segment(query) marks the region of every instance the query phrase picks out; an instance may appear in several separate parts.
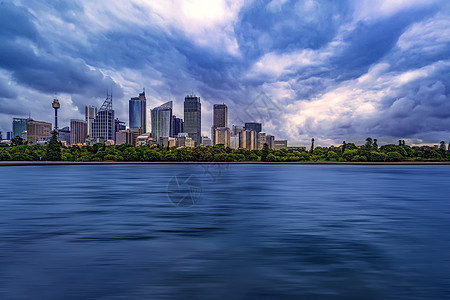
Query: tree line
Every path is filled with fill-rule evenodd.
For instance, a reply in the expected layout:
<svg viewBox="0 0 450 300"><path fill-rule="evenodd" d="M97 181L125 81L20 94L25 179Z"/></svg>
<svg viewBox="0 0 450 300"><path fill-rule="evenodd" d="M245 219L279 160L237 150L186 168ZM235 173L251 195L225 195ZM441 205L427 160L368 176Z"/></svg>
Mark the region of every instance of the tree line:
<svg viewBox="0 0 450 300"><path fill-rule="evenodd" d="M265 144L262 150L232 149L221 145L191 148L183 148L141 145L136 147L128 144L107 146L103 144L96 144L92 146L79 146L75 145L66 147L57 141L57 137L54 133L52 138L45 146L37 144L33 145L24 144L17 140L13 141L10 145L0 143L0 161L37 161L41 160L52 161L78 161L82 162L97 161L145 161L190 162L317 162L393 162L436 161L450 161L450 151L446 150L446 145L443 140L438 148L427 146L409 146L401 139L398 144L378 146L377 139L367 138L365 144L357 146L353 143L343 142L340 146L318 147L312 149L298 148L293 148L277 150L272 150Z"/></svg>

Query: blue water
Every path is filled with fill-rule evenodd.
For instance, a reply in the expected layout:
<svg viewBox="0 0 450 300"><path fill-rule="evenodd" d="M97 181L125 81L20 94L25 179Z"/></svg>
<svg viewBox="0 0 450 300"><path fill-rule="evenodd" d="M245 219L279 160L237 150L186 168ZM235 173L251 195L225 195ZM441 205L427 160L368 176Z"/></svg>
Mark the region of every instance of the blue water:
<svg viewBox="0 0 450 300"><path fill-rule="evenodd" d="M450 166L262 165L102 165L98 166L38 166L0 167L0 299L159 299L163 298L192 299L439 299L450 298Z"/></svg>

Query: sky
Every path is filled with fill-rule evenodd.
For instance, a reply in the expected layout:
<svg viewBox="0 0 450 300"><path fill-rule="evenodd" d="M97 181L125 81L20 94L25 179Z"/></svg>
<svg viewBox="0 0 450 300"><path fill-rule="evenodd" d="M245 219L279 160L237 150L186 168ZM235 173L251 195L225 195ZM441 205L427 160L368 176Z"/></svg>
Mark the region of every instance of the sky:
<svg viewBox="0 0 450 300"><path fill-rule="evenodd" d="M30 116L36 120L53 122L52 99L57 97L61 104L58 123L61 127L69 125L70 119L84 119L84 105L102 105L108 89L112 90L115 115L128 124L128 100L138 95L145 88L148 108L153 108L170 100L174 101L174 114L182 117L184 96L192 93L200 95L202 103L202 133L209 136L213 103L226 103L229 109L229 126L255 121L263 123L263 130L277 139L288 139L288 146L307 146L314 137L317 145L339 145L343 141L361 144L368 137L377 138L380 144L405 140L410 144L437 144L442 140L450 142L450 1L428 0L314 0L296 1L282 0L260 1L192 0L63 1L0 0L0 131L11 131L12 118Z"/></svg>

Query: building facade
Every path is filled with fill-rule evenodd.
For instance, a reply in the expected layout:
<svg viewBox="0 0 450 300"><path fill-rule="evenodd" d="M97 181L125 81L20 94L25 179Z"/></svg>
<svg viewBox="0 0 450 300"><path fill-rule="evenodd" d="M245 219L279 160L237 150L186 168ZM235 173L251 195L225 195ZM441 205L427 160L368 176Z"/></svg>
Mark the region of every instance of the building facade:
<svg viewBox="0 0 450 300"><path fill-rule="evenodd" d="M200 97L195 95L186 95L184 103L184 132L188 133L189 137L194 141L196 146L201 145L201 106Z"/></svg>
<svg viewBox="0 0 450 300"><path fill-rule="evenodd" d="M216 129L219 128L224 128L228 127L228 110L226 105L224 104L214 104L213 109L213 125L211 129L211 137L214 145L216 144L215 141L215 137Z"/></svg>
<svg viewBox="0 0 450 300"><path fill-rule="evenodd" d="M239 135L239 148L242 148L248 150L256 150L257 143L256 139L257 133L256 135L256 131L252 130L243 130Z"/></svg>
<svg viewBox="0 0 450 300"><path fill-rule="evenodd" d="M62 128L57 130L58 132L58 141L60 141L64 146L70 145L70 128L68 127L64 127Z"/></svg>
<svg viewBox="0 0 450 300"><path fill-rule="evenodd" d="M75 144L84 144L86 140L87 136L87 134L88 122L81 120L70 119L70 144L74 145Z"/></svg>
<svg viewBox="0 0 450 300"><path fill-rule="evenodd" d="M266 135L266 142L268 145L269 149L272 149L272 151L275 147L274 143L275 139L276 138L272 135Z"/></svg>
<svg viewBox="0 0 450 300"><path fill-rule="evenodd" d="M162 142L161 137L169 137L171 134L172 112L173 103L174 102L170 101L163 104L162 105L151 110L151 124L152 130L151 135L153 139L156 143L161 144Z"/></svg>
<svg viewBox="0 0 450 300"><path fill-rule="evenodd" d="M92 130L93 124L97 114L97 108L96 106L88 105L90 106L85 106L85 120L87 123L87 133L89 137L92 137Z"/></svg>
<svg viewBox="0 0 450 300"><path fill-rule="evenodd" d="M52 124L50 123L32 120L27 122L26 133L27 131L27 140L30 144L34 144L40 141L46 141L50 139L52 130Z"/></svg>
<svg viewBox="0 0 450 300"><path fill-rule="evenodd" d="M115 130L114 115L114 111L112 108L112 96L107 94L107 97L99 110L93 123L92 132L94 139L115 140Z"/></svg>
<svg viewBox="0 0 450 300"><path fill-rule="evenodd" d="M176 137L179 133L184 132L184 123L183 119L179 118L178 118L174 115L172 115L171 134L170 136L172 137Z"/></svg>
<svg viewBox="0 0 450 300"><path fill-rule="evenodd" d="M219 128L215 128L215 132L214 139L215 137L214 144L215 145L223 144L225 147L230 147L230 129L226 127L217 127Z"/></svg>
<svg viewBox="0 0 450 300"><path fill-rule="evenodd" d="M275 140L274 143L274 150L288 149L287 148L287 140Z"/></svg>
<svg viewBox="0 0 450 300"><path fill-rule="evenodd" d="M258 133L262 131L262 125L261 123L253 122L246 122L244 128L247 130L253 130L257 132L255 133Z"/></svg>
<svg viewBox="0 0 450 300"><path fill-rule="evenodd" d="M257 139L258 143L257 148L258 150L262 150L264 146L264 145L266 142L266 133L264 132L259 132L257 135Z"/></svg>
<svg viewBox="0 0 450 300"><path fill-rule="evenodd" d="M22 133L27 130L27 122L33 120L30 118L13 118L12 126L13 130L13 137L11 138L20 137L20 138L22 137Z"/></svg>
<svg viewBox="0 0 450 300"><path fill-rule="evenodd" d="M146 124L147 120L146 113L147 108L146 103L145 90L136 97L132 97L129 101L129 129L138 129L140 134L147 132Z"/></svg>

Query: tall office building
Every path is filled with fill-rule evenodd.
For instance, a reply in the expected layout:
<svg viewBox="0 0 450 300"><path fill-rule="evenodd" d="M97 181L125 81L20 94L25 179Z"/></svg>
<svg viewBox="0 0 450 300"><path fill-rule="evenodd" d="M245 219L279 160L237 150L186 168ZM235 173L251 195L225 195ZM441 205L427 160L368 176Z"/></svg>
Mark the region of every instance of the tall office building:
<svg viewBox="0 0 450 300"><path fill-rule="evenodd" d="M181 118L177 118L174 114L172 117L171 132L171 137L175 137L180 133L184 132L184 122Z"/></svg>
<svg viewBox="0 0 450 300"><path fill-rule="evenodd" d="M261 123L253 122L246 122L244 128L247 130L252 130L256 132L256 143L255 148L256 150L258 143L259 145L258 133L262 131L262 125Z"/></svg>
<svg viewBox="0 0 450 300"><path fill-rule="evenodd" d="M8 140L12 140L14 137L13 133L14 132L10 131L6 133L6 139Z"/></svg>
<svg viewBox="0 0 450 300"><path fill-rule="evenodd" d="M275 137L272 135L266 135L266 142L268 145L270 150L271 148L272 150L275 148L274 141Z"/></svg>
<svg viewBox="0 0 450 300"><path fill-rule="evenodd" d="M97 114L97 108L96 106L88 105L90 106L85 106L85 120L87 123L87 135L90 137L92 137L92 130L93 124Z"/></svg>
<svg viewBox="0 0 450 300"><path fill-rule="evenodd" d="M117 118L115 120L115 131L116 133L122 130L126 130L125 122L121 121Z"/></svg>
<svg viewBox="0 0 450 300"><path fill-rule="evenodd" d="M99 110L94 121L92 129L92 137L98 139L111 140L115 140L115 130L114 115L114 111L112 108L112 95L108 94L103 104Z"/></svg>
<svg viewBox="0 0 450 300"><path fill-rule="evenodd" d="M199 146L201 143L201 108L200 97L195 95L186 95L184 103L184 132L188 133L189 137L194 141L196 146Z"/></svg>
<svg viewBox="0 0 450 300"><path fill-rule="evenodd" d="M88 123L85 121L81 120L77 120L71 119L70 122L70 144L81 144L85 143L87 136L87 131Z"/></svg>
<svg viewBox="0 0 450 300"><path fill-rule="evenodd" d="M256 131L252 130L243 130L239 135L239 147L248 150L255 150L256 148L257 143L256 138Z"/></svg>
<svg viewBox="0 0 450 300"><path fill-rule="evenodd" d="M57 130L58 132L58 141L62 142L63 144L68 145L70 144L70 128L67 126Z"/></svg>
<svg viewBox="0 0 450 300"><path fill-rule="evenodd" d="M13 118L12 126L13 130L13 136L12 138L18 137L22 138L22 133L27 130L27 122L33 120L30 118Z"/></svg>
<svg viewBox="0 0 450 300"><path fill-rule="evenodd" d="M163 143L161 138L170 136L171 132L172 114L172 108L174 102L170 101L163 104L162 105L151 110L151 124L152 130L151 135L153 140L159 144Z"/></svg>
<svg viewBox="0 0 450 300"><path fill-rule="evenodd" d="M245 125L245 129L248 130L253 130L257 132L258 133L262 131L262 125L261 123L253 122L246 122Z"/></svg>
<svg viewBox="0 0 450 300"><path fill-rule="evenodd" d="M213 109L213 125L211 129L211 135L214 146L216 144L215 140L215 133L217 128L226 128L228 125L228 113L227 106L224 104L214 104Z"/></svg>
<svg viewBox="0 0 450 300"><path fill-rule="evenodd" d="M39 141L44 141L48 140L51 136L52 128L52 124L50 123L31 120L27 122L27 129L26 127L27 135L27 140L30 144L34 144Z"/></svg>
<svg viewBox="0 0 450 300"><path fill-rule="evenodd" d="M1 130L0 133L0 140L3 140L3 136Z"/></svg>
<svg viewBox="0 0 450 300"><path fill-rule="evenodd" d="M232 135L238 136L240 133L241 132L245 129L244 128L243 126L233 125L232 128Z"/></svg>
<svg viewBox="0 0 450 300"><path fill-rule="evenodd" d="M146 125L146 108L147 110L146 104L145 89L143 92L139 93L139 97L132 97L129 101L129 125L130 129L138 129L140 134L147 132Z"/></svg>
<svg viewBox="0 0 450 300"><path fill-rule="evenodd" d="M262 150L264 146L264 145L266 142L266 133L264 132L259 132L257 135L257 148L258 150Z"/></svg>
<svg viewBox="0 0 450 300"><path fill-rule="evenodd" d="M227 127L217 127L219 128L215 128L215 132L214 139L215 137L214 144L215 145L223 144L225 147L230 147L230 129Z"/></svg>

